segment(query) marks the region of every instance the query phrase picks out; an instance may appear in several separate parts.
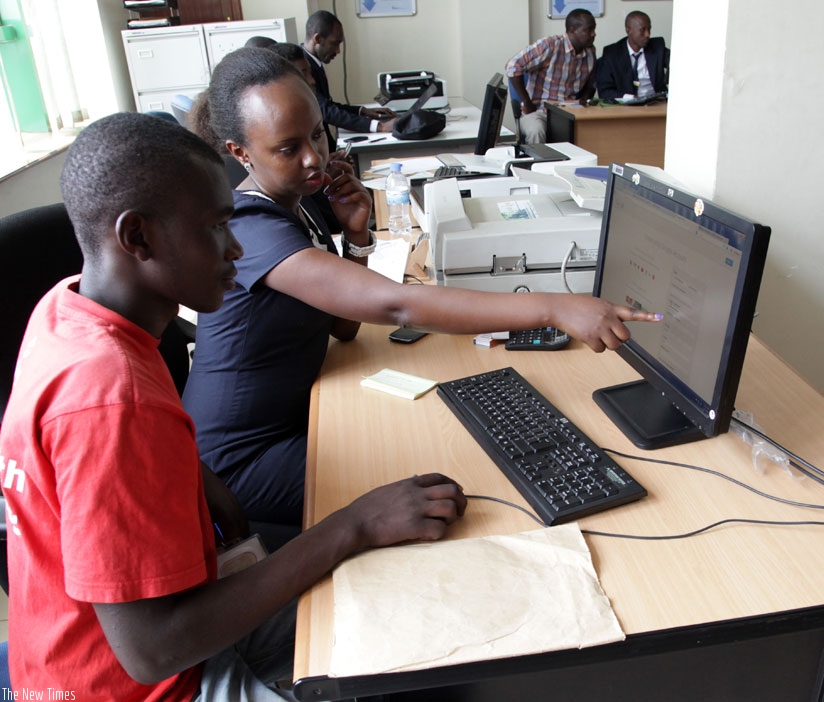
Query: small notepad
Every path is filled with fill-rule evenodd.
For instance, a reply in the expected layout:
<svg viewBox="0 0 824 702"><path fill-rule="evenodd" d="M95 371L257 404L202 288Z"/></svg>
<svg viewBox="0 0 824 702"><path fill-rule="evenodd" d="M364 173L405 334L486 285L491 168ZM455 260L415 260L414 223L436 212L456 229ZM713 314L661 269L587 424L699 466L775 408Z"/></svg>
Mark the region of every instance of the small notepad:
<svg viewBox="0 0 824 702"><path fill-rule="evenodd" d="M437 385L436 381L385 368L373 375L363 378L361 382L362 386L412 400L416 399Z"/></svg>

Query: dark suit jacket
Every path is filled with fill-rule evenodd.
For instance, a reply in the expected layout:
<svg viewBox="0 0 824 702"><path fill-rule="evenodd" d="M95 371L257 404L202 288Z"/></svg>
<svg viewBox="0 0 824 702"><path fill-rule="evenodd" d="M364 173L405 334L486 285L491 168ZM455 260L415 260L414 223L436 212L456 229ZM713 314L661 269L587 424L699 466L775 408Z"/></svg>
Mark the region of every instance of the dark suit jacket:
<svg viewBox="0 0 824 702"><path fill-rule="evenodd" d="M370 132L371 119L358 114L360 106L348 105L338 103L332 100L329 90L328 81L323 66L318 64L315 58L304 49L314 79L316 84L315 88L325 124L357 132ZM335 150L336 144L327 128L327 134L330 141L330 152Z"/></svg>
<svg viewBox="0 0 824 702"><path fill-rule="evenodd" d="M632 64L627 47L627 40L623 39L605 47L596 67L596 81L599 98L606 100L621 98L625 94L634 94L632 71ZM667 89L668 82L670 50L666 46L663 37L655 37L650 39L644 50L644 54L651 81L655 92L661 92Z"/></svg>

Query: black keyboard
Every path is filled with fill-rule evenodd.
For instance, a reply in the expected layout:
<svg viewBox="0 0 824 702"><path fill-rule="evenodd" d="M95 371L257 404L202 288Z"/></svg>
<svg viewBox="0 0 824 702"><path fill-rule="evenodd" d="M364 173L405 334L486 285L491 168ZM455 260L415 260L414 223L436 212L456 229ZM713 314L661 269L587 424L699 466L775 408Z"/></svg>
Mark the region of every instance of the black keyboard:
<svg viewBox="0 0 824 702"><path fill-rule="evenodd" d="M438 179L454 177L465 174L466 170L464 166L448 166L444 165L439 167L434 171L433 178Z"/></svg>
<svg viewBox="0 0 824 702"><path fill-rule="evenodd" d="M548 526L569 521L641 498L647 494L645 489L598 447L513 368L510 367L439 384L437 393Z"/></svg>
<svg viewBox="0 0 824 702"><path fill-rule="evenodd" d="M572 341L568 334L554 327L540 328L510 332L509 338L504 346L508 350L558 350L567 346Z"/></svg>

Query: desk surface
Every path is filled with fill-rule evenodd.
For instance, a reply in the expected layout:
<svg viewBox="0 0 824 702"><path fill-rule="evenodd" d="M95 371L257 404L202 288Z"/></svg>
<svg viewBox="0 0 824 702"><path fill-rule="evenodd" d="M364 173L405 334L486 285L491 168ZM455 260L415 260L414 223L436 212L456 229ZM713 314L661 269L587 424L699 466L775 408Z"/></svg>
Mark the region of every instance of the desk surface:
<svg viewBox="0 0 824 702"><path fill-rule="evenodd" d="M667 116L667 102L653 104L640 106L608 105L603 106L561 105L551 105L551 109L567 113L577 120L602 120L625 119L655 119Z"/></svg>
<svg viewBox="0 0 824 702"><path fill-rule="evenodd" d="M468 336L431 335L411 346L393 344L386 339L389 328L363 325L357 340L347 343L332 342L323 371L313 390L309 432L305 520L311 525L374 486L426 470L444 472L459 481L468 493L494 495L524 506L525 502L433 391L413 402L359 387L360 377L388 367L443 381L512 364L599 445L637 455L641 454L603 415L591 398L593 389L638 377L616 353L594 354L578 342L559 352L529 353L475 347ZM596 569L625 633L636 634L824 605L824 527L727 525L694 537L672 541L642 541L586 536ZM650 492L646 499L579 520L582 528L617 533L651 535L684 533L730 517L788 521L821 520L819 511L770 502L715 476L675 467L617 458ZM824 399L756 339L751 338L737 402L738 409L751 411L764 431L814 464L824 465ZM671 461L683 461L720 470L763 491L801 502L824 505L824 486L809 479L797 482L773 465L763 477L754 470L749 446L730 432L713 439L643 454ZM331 650L333 613L331 577L303 596L299 610L295 678L326 675ZM485 501L471 501L465 517L450 530L449 539L535 529L535 522L510 507Z"/></svg>
<svg viewBox="0 0 824 702"><path fill-rule="evenodd" d="M345 147L347 138L355 136L368 136L367 140L352 143L351 153L357 162L357 174L366 171L374 159L434 155L440 153L472 151L478 134L481 115L481 110L460 98L450 98L450 108L444 130L435 136L425 140L400 140L387 133L373 133L361 135L345 130L338 130L338 148ZM514 133L505 127L501 128L501 141L514 141Z"/></svg>

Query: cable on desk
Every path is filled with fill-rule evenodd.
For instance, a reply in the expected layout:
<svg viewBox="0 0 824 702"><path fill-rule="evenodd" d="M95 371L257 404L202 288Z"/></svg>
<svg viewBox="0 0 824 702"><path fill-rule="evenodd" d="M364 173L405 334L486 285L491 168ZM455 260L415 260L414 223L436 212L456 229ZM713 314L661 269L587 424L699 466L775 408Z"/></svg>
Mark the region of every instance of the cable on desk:
<svg viewBox="0 0 824 702"><path fill-rule="evenodd" d="M664 535L639 535L621 534L581 529L581 533L586 535L638 540L658 541L682 539L694 536L724 525L733 523L744 524L778 526L824 526L824 522L818 521L792 521L760 520L740 518L728 518L682 534Z"/></svg>
<svg viewBox="0 0 824 702"><path fill-rule="evenodd" d="M491 496L481 495L467 494L464 496L468 499L486 500L496 502L516 509L522 512L531 518L543 527L547 527L548 526L534 514L527 509L521 506L503 499Z"/></svg>
<svg viewBox="0 0 824 702"><path fill-rule="evenodd" d="M806 508L824 510L824 505L820 505L798 502L775 496L769 494L761 491L749 485L715 470L689 464L645 457L628 454L615 450L604 447L602 450L611 454L625 458L641 461L684 468L706 473L720 477L760 496L775 501L792 506Z"/></svg>
<svg viewBox="0 0 824 702"><path fill-rule="evenodd" d="M727 518L685 533L668 535L640 535L613 533L586 529L581 529L581 533L585 535L637 540L655 541L674 540L692 537L721 526L735 523L742 524L780 526L824 526L824 521L794 521L760 520L741 518ZM524 513L543 527L548 528L539 518L528 510L517 504L495 497L482 495L466 494L465 498L492 501L514 508Z"/></svg>

